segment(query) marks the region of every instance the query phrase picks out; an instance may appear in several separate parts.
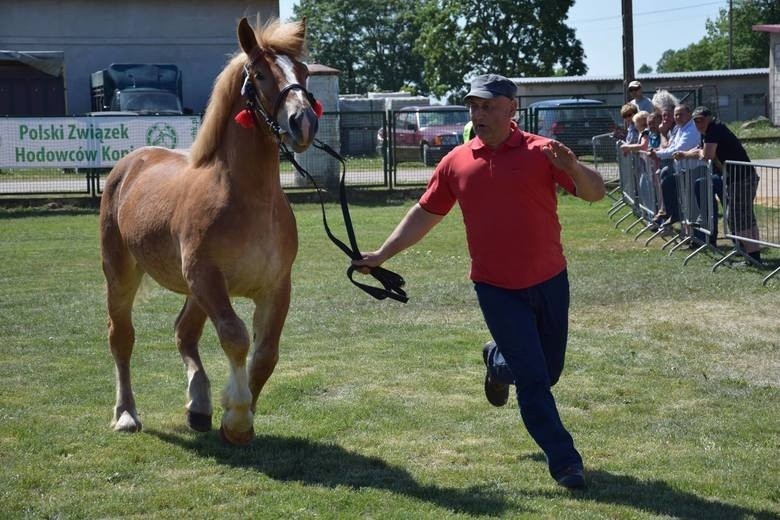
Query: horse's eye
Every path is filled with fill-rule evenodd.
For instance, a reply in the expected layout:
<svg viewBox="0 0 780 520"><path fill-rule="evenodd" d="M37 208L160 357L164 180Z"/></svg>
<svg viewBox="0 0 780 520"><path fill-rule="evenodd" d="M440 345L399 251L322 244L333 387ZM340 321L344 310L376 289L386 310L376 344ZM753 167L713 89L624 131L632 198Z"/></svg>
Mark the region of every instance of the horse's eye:
<svg viewBox="0 0 780 520"><path fill-rule="evenodd" d="M258 72L255 72L254 74L254 78L259 81L261 81L265 79L265 77L262 73Z"/></svg>

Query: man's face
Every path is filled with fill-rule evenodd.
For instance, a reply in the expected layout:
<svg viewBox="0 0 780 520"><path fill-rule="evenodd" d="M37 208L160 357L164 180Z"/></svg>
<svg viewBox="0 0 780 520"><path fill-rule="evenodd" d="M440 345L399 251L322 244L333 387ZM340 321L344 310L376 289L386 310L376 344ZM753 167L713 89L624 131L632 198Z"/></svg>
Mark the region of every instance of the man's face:
<svg viewBox="0 0 780 520"><path fill-rule="evenodd" d="M682 126L686 124L690 121L691 115L689 110L685 106L681 106L674 109L674 118L675 122L678 126Z"/></svg>
<svg viewBox="0 0 780 520"><path fill-rule="evenodd" d="M499 96L489 99L471 97L466 100L475 132L486 145L495 146L499 144L506 138L510 123L517 109L517 102L504 96Z"/></svg>
<svg viewBox="0 0 780 520"><path fill-rule="evenodd" d="M655 114L651 114L647 120L648 127L650 131L654 133L658 133L659 131L660 120L660 116Z"/></svg>
<svg viewBox="0 0 780 520"><path fill-rule="evenodd" d="M699 116L694 119L694 123L697 129L700 134L705 134L708 127L711 121L711 118L707 116Z"/></svg>
<svg viewBox="0 0 780 520"><path fill-rule="evenodd" d="M632 88L629 88L629 93L633 99L637 100L641 98L643 95L641 87L636 87Z"/></svg>

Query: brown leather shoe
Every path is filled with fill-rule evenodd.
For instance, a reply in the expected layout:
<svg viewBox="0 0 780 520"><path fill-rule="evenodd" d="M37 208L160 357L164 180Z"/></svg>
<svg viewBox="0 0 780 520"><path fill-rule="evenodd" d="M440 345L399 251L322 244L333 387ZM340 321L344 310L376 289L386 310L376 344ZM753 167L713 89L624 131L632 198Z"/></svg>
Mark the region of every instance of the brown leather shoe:
<svg viewBox="0 0 780 520"><path fill-rule="evenodd" d="M496 343L492 340L486 343L483 347L483 361L486 367L486 372L484 386L485 395L489 403L494 406L499 407L504 405L508 402L509 389L509 385L493 381L490 376L490 371L488 367L488 355L489 349Z"/></svg>

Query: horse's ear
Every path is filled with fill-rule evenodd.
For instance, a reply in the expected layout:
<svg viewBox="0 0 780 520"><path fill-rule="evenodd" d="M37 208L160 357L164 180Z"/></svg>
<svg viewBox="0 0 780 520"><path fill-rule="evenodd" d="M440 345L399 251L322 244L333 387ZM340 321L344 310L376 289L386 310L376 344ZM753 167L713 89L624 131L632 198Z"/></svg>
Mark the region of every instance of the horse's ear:
<svg viewBox="0 0 780 520"><path fill-rule="evenodd" d="M250 55L252 51L258 47L257 41L253 30L245 17L240 20L237 30L238 40L243 51L248 55Z"/></svg>
<svg viewBox="0 0 780 520"><path fill-rule="evenodd" d="M303 17L301 20L301 36L305 38L307 21L306 17Z"/></svg>

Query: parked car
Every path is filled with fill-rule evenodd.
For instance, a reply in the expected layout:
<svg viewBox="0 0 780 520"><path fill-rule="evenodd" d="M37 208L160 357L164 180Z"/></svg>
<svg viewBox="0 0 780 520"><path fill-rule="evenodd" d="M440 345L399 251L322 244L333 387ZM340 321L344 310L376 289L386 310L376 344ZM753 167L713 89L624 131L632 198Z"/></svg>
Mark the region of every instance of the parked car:
<svg viewBox="0 0 780 520"><path fill-rule="evenodd" d="M446 106L415 106L405 107L395 112L394 127L395 128L392 153L396 163L405 162L422 162L427 166L432 166L439 162L445 155L455 147L463 142L462 134L464 125L469 121L469 111L465 106L455 105ZM383 129L380 129L377 138L377 150L380 156L386 148L386 141Z"/></svg>
<svg viewBox="0 0 780 520"><path fill-rule="evenodd" d="M593 154L592 138L597 135L611 133L616 129L616 124L612 114L602 101L590 99L579 99L571 98L540 101L530 104L528 108L531 114L531 132L560 141L568 147L578 155L589 155Z"/></svg>

